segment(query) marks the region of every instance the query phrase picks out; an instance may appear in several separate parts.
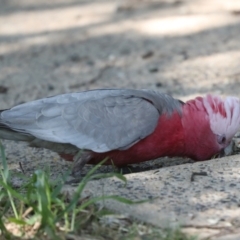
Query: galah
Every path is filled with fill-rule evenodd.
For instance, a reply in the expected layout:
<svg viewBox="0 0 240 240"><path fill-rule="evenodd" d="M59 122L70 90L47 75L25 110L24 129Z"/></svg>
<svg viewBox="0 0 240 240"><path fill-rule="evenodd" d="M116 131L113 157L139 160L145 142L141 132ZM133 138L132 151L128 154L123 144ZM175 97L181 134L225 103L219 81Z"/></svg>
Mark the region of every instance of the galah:
<svg viewBox="0 0 240 240"><path fill-rule="evenodd" d="M96 164L108 157L106 164L113 164L119 167L129 164L137 163L154 159L164 156L178 156L187 157L197 160L207 160L224 150L230 143L232 138L240 127L240 102L238 98L228 96L225 100L215 96L198 97L185 103L175 99L168 95L151 90L113 89L101 89L74 93L69 93L41 99L16 106L0 112L0 138L27 142L29 146L50 149L60 154L65 159L74 161L73 173L78 173L86 163Z"/></svg>

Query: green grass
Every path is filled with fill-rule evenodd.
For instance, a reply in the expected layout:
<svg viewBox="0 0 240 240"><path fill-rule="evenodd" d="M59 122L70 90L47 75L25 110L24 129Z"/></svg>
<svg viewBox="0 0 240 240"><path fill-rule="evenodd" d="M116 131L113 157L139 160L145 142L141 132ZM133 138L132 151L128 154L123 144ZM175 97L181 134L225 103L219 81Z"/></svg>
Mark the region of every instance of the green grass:
<svg viewBox="0 0 240 240"><path fill-rule="evenodd" d="M23 175L18 175L23 181L22 187L18 188L14 187L11 182L11 173L8 168L4 150L0 142L0 147L2 159L2 166L0 184L0 219L0 239L15 239L19 238L38 239L71 239L71 236L90 236L90 239L101 239L132 240L142 239L179 240L190 240L194 239L186 236L179 230L169 231L164 231L128 220L127 226L123 228L121 221L114 227L108 226L100 221L110 212L105 209L102 209L95 204L96 202L111 199L127 204L138 204L145 201L134 202L128 199L118 196L108 196L87 198L83 198L82 194L87 182L94 179L105 178L114 176L126 183L126 178L122 175L117 173L97 174L93 174L96 170L104 161L92 168L76 187L76 191L71 198L66 194L62 193L64 183L69 173L67 173L54 181L50 177L50 170L37 170L31 177L27 178ZM144 227L145 230L139 230Z"/></svg>

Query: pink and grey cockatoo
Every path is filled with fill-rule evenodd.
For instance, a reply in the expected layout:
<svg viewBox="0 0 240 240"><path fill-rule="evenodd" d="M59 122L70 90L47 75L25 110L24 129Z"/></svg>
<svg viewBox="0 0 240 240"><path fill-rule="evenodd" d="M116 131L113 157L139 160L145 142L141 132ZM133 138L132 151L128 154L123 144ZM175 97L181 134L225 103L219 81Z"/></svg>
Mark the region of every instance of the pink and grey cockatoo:
<svg viewBox="0 0 240 240"><path fill-rule="evenodd" d="M0 112L0 138L28 142L29 146L51 149L67 160L75 160L74 173L78 172L86 163L95 164L108 157L107 164L113 164L120 166L151 160L164 156L180 156L189 157L195 160L206 160L219 153L227 147L240 126L240 102L238 98L229 97L224 100L219 97L208 95L204 97L198 97L185 103L175 99L168 95L150 90L112 89L102 89L73 93L69 93L42 99L22 104ZM84 150L82 154L78 154L80 150Z"/></svg>

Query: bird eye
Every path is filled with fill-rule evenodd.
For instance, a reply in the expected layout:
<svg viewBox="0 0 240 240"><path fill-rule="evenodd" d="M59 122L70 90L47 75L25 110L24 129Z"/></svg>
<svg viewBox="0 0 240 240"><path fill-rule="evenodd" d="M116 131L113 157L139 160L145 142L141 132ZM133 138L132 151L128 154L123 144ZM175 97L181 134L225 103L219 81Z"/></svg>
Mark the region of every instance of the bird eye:
<svg viewBox="0 0 240 240"><path fill-rule="evenodd" d="M226 142L226 137L223 133L223 135L217 135L217 140L219 144L225 144Z"/></svg>

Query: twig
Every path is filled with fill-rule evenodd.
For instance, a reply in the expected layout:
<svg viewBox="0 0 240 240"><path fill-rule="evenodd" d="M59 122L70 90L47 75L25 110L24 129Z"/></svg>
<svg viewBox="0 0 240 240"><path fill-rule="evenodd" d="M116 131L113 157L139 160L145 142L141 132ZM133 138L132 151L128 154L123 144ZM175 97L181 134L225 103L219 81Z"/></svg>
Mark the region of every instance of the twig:
<svg viewBox="0 0 240 240"><path fill-rule="evenodd" d="M24 170L21 162L19 162L19 165L21 170L24 175L25 173L25 171Z"/></svg>
<svg viewBox="0 0 240 240"><path fill-rule="evenodd" d="M193 228L200 229L204 228L211 229L221 229L219 230L226 229L230 229L233 227L224 226L208 225L197 225L191 224L187 224L185 225L181 225L182 228Z"/></svg>

